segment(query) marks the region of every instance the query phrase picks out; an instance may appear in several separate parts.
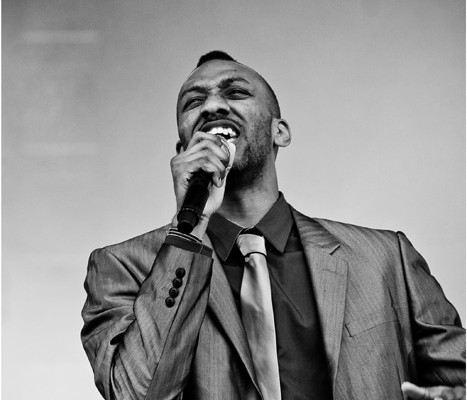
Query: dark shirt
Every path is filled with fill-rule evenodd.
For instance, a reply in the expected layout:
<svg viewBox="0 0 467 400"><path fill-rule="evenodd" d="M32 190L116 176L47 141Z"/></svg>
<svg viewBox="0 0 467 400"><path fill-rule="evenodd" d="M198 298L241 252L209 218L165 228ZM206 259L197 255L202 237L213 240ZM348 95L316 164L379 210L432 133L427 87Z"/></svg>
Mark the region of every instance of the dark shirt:
<svg viewBox="0 0 467 400"><path fill-rule="evenodd" d="M276 334L282 397L283 400L308 399L332 399L331 390L319 321L309 273L298 231L294 223L291 210L281 193L279 199L254 228L266 239L267 262L270 275ZM215 213L210 220L208 232L214 248L222 263L237 305L240 312L240 291L244 265L244 259L236 245L237 236L242 232L243 228Z"/></svg>

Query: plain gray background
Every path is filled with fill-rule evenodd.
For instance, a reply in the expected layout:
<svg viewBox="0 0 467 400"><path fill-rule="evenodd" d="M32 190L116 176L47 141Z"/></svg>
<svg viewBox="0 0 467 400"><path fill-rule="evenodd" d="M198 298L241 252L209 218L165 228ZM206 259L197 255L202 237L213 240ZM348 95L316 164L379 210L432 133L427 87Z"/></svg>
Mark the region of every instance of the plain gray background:
<svg viewBox="0 0 467 400"><path fill-rule="evenodd" d="M178 89L200 55L212 49L223 49L263 74L276 91L293 134L292 146L280 151L278 162L280 187L289 202L306 214L373 227L404 231L426 260L464 320L465 302L465 2L460 0L383 0L247 1L205 0L201 1L135 0L3 0L3 347L3 399L99 399L90 368L79 339L87 258L93 249L146 232L169 221L175 211L169 163L174 153L176 137L175 104Z"/></svg>

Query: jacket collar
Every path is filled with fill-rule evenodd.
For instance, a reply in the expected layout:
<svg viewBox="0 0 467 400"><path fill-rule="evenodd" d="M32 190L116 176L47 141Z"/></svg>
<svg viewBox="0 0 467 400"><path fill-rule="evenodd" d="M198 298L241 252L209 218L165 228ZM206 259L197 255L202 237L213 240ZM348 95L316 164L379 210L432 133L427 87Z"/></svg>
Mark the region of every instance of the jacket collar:
<svg viewBox="0 0 467 400"><path fill-rule="evenodd" d="M285 199L282 193L279 193L279 197L271 208L255 226L255 227L277 251L283 253L287 243L293 223L293 218L291 208ZM235 245L238 235L244 230L251 227L242 227L231 221L216 213L211 216L208 227L208 234L211 240L214 250L220 259L225 262Z"/></svg>
<svg viewBox="0 0 467 400"><path fill-rule="evenodd" d="M333 235L321 224L315 219L313 219L304 215L292 208L293 217L296 223L302 242L303 246L307 245L317 247L329 254L333 254L340 246L341 244L337 238Z"/></svg>

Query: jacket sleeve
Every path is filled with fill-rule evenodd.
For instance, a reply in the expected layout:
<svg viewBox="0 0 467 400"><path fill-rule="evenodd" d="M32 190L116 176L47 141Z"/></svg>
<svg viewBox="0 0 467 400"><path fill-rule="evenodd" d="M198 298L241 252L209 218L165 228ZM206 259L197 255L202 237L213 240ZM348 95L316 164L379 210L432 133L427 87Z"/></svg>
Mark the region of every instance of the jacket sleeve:
<svg viewBox="0 0 467 400"><path fill-rule="evenodd" d="M458 313L452 305L446 298L438 282L430 273L428 266L423 258L414 248L404 234L398 232L399 240L405 275L410 307L415 359L418 383L423 386L436 386L440 385L455 386L465 384L465 331L462 327Z"/></svg>
<svg viewBox="0 0 467 400"><path fill-rule="evenodd" d="M212 258L164 243L158 253L150 272L141 285L131 269L107 249L96 249L90 256L85 286L88 296L82 313L85 324L82 333L83 345L93 368L96 385L105 399L141 399L145 398L170 399L177 397L182 391L187 381L200 327L206 310L209 294L209 284L212 271ZM175 286L173 280L178 277L181 281L177 296L168 292Z"/></svg>

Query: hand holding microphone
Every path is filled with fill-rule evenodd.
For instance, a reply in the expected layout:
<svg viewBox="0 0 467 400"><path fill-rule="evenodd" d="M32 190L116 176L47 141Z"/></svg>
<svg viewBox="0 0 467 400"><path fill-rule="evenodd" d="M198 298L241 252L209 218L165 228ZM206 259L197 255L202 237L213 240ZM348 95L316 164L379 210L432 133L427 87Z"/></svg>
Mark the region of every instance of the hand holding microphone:
<svg viewBox="0 0 467 400"><path fill-rule="evenodd" d="M171 160L171 165L177 204L178 215L174 223L183 233L190 233L193 228L197 227L195 234L202 236L210 216L220 207L224 196L226 178L235 158L235 145L231 142L226 141L223 137L203 132L195 132L185 151L181 152Z"/></svg>

